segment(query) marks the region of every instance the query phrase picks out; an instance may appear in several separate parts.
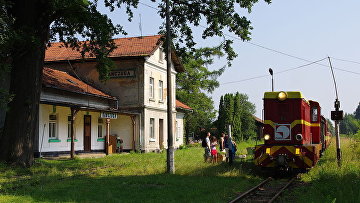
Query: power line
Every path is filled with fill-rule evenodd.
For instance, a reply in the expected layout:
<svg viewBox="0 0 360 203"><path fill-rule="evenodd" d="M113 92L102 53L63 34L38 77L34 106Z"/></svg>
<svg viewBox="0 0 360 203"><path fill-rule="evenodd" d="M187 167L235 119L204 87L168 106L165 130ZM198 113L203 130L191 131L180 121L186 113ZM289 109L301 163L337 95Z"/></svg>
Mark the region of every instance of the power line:
<svg viewBox="0 0 360 203"><path fill-rule="evenodd" d="M253 42L247 41L242 40L241 38L224 33L223 32L223 36L226 36L236 40L239 40L248 44L276 53L293 58L307 62L309 62L312 64L314 63L310 60L300 57L294 55L281 51L271 48L258 44ZM358 72L350 71L345 69L337 68L333 67L333 69L349 73L353 74L360 75L360 73ZM161 10L157 8L152 6L145 3L140 2L138 3L148 7L158 11L160 11ZM348 62L355 63L360 65L360 62L353 61L341 59L336 59L337 60L345 61ZM315 64L325 67L330 68L330 66L316 62ZM203 25L199 24L198 26L206 29L207 27ZM331 58L335 59L332 56Z"/></svg>
<svg viewBox="0 0 360 203"><path fill-rule="evenodd" d="M360 62L350 60L342 59L331 57L331 58L335 60L347 62L357 64L359 64L360 66Z"/></svg>
<svg viewBox="0 0 360 203"><path fill-rule="evenodd" d="M279 74L290 71L302 68L310 65L315 64L328 58L325 58L315 61L312 62L307 64L302 65L292 68L277 72L273 73L275 74ZM240 80L236 81L226 82L219 85L222 85L234 83L237 83L246 81L260 78L267 77L270 75L260 75L262 76L257 76L253 77Z"/></svg>

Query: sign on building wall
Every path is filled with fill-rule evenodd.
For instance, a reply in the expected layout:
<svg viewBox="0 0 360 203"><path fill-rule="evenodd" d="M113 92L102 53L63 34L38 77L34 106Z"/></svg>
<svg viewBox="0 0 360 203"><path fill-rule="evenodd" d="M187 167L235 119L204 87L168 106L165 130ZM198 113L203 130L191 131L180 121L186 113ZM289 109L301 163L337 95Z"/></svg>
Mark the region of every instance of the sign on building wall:
<svg viewBox="0 0 360 203"><path fill-rule="evenodd" d="M100 117L101 118L118 119L116 118L118 118L117 113L105 112L101 112Z"/></svg>
<svg viewBox="0 0 360 203"><path fill-rule="evenodd" d="M131 78L135 77L135 69L128 69L124 70L116 70L110 71L109 76L111 78Z"/></svg>

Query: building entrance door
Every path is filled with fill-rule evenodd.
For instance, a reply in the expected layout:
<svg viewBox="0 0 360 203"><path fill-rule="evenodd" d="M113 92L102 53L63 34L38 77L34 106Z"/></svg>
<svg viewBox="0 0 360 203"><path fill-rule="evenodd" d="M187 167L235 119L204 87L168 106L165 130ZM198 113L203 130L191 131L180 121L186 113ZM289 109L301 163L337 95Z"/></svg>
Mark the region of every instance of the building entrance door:
<svg viewBox="0 0 360 203"><path fill-rule="evenodd" d="M163 119L159 119L159 147L160 149L164 149L164 140L163 125L163 121L164 121Z"/></svg>
<svg viewBox="0 0 360 203"><path fill-rule="evenodd" d="M86 152L90 152L91 150L91 116L89 115L84 115L84 151Z"/></svg>

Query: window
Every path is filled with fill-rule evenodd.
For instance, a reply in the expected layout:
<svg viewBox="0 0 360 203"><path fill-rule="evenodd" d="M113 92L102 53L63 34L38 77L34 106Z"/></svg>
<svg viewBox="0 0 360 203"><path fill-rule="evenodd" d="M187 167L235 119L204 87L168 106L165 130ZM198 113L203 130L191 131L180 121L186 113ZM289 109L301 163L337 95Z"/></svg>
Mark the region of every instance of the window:
<svg viewBox="0 0 360 203"><path fill-rule="evenodd" d="M68 116L68 138L71 139L71 116Z"/></svg>
<svg viewBox="0 0 360 203"><path fill-rule="evenodd" d="M98 138L104 138L104 135L103 128L104 130L103 125L103 119L100 119L99 117L98 122Z"/></svg>
<svg viewBox="0 0 360 203"><path fill-rule="evenodd" d="M164 50L165 49L161 48L159 50L159 62L162 63L163 63L164 55Z"/></svg>
<svg viewBox="0 0 360 203"><path fill-rule="evenodd" d="M153 140L151 141L155 140L155 127L154 129L155 125L154 127L155 119L154 118L150 118L150 129L149 127L150 133L150 140Z"/></svg>
<svg viewBox="0 0 360 203"><path fill-rule="evenodd" d="M162 101L163 101L164 97L163 99L163 81L161 80L159 80L159 100Z"/></svg>
<svg viewBox="0 0 360 203"><path fill-rule="evenodd" d="M49 139L57 139L57 115L49 115Z"/></svg>
<svg viewBox="0 0 360 203"><path fill-rule="evenodd" d="M149 96L152 100L154 97L154 78L150 77L149 88Z"/></svg>
<svg viewBox="0 0 360 203"><path fill-rule="evenodd" d="M178 141L180 138L180 126L178 125L178 121L176 121L176 126L175 124L176 128L175 126L176 132L176 140Z"/></svg>
<svg viewBox="0 0 360 203"><path fill-rule="evenodd" d="M318 120L318 111L317 107L313 107L311 112L311 116L312 122L317 122Z"/></svg>

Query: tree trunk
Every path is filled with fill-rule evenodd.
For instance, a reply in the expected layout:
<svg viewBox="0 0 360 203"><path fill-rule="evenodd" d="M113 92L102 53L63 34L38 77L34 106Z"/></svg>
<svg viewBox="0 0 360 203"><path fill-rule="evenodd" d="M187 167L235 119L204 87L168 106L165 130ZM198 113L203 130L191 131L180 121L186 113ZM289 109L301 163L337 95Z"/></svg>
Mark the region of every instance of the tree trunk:
<svg viewBox="0 0 360 203"><path fill-rule="evenodd" d="M39 0L35 1L25 0L15 1L12 9L10 12L13 16L15 20L13 28L16 34L13 49L11 52L12 60L12 64L10 84L10 93L16 95L8 106L9 110L6 115L4 132L0 140L0 160L7 162L5 163L26 166L32 166L34 157L33 142L37 126L36 126L38 117L40 96L42 81L42 73L45 50L49 32L49 21L46 17L47 2Z"/></svg>

